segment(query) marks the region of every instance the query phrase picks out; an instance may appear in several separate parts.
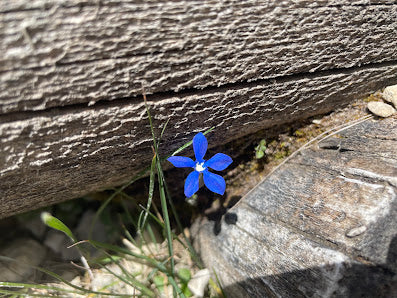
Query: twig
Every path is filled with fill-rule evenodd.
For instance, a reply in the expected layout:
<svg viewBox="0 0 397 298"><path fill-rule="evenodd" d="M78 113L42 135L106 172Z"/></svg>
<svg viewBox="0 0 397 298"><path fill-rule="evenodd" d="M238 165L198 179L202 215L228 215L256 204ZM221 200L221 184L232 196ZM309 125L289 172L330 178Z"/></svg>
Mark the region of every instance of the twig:
<svg viewBox="0 0 397 298"><path fill-rule="evenodd" d="M86 259L78 246L77 249L79 251L80 255L80 259L83 265L84 266L80 266L72 262L72 264L73 264L78 267L86 270L88 273L91 283L91 289L96 292L96 288L92 285L92 281L94 280L94 276L90 267ZM79 244L89 242L86 240L81 240L83 241L76 242L66 248L71 248Z"/></svg>

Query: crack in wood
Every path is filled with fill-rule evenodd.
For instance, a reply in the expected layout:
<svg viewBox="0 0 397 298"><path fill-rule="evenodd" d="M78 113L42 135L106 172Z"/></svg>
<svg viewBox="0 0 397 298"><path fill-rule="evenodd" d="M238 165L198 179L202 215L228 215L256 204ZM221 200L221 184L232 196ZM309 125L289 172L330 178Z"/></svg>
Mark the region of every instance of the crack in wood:
<svg viewBox="0 0 397 298"><path fill-rule="evenodd" d="M210 86L200 89L193 88L181 90L177 92L171 91L164 91L149 95L147 98L148 103L153 103L160 102L167 97L177 97L182 98L194 95L198 93L203 96L218 92L225 92L233 88L252 88L264 84L270 84L277 81L279 84L305 79L311 79L325 77L330 75L347 74L352 73L357 71L381 67L397 67L397 60L390 62L373 63L369 65L357 67L319 71L314 73L302 73L287 75L279 77L276 76L272 78L249 81L230 83L219 86ZM35 110L8 112L0 114L0 122L5 122L10 121L7 119L18 120L22 120L30 118L43 116L54 111L65 113L69 111L84 110L93 110L105 107L111 108L116 106L120 107L136 104L143 104L143 99L142 95L137 95L135 96L118 98L110 101L108 100L97 100L93 106L86 105L88 103L77 103L47 108L43 110Z"/></svg>
<svg viewBox="0 0 397 298"><path fill-rule="evenodd" d="M250 3L239 3L230 10L228 5L223 3L203 2L199 8L186 2L165 2L162 6L157 2L137 3L123 7L128 1L121 1L119 5L100 5L100 19L96 18L98 12L94 3L89 10L84 1L73 1L48 14L33 13L16 15L21 21L10 16L5 19L5 37L2 78L6 87L1 95L3 112L46 109L55 106L64 106L76 103L87 103L139 96L141 90L140 85L131 81L147 80L147 95L171 90L176 94L183 90L200 92L202 88L219 86L234 87L228 83L248 82L313 72L321 75L321 70L331 69L335 70L395 60L394 46L395 40L392 8L373 8L371 2L357 1L353 4L367 5L367 14L360 9L350 8L343 10L342 4L352 5L349 1L299 1L277 4L272 2L254 9ZM30 39L37 49L31 53L26 50L27 44L22 38L21 26L29 27ZM337 4L338 9L317 9L318 4ZM386 47L376 39L381 36L389 41ZM14 5L6 2L3 7L21 7L21 1ZM247 18L252 10L265 17L259 17L255 14ZM231 13L235 10L247 12L240 14ZM125 18L116 18L121 13ZM11 73L5 69L15 69Z"/></svg>

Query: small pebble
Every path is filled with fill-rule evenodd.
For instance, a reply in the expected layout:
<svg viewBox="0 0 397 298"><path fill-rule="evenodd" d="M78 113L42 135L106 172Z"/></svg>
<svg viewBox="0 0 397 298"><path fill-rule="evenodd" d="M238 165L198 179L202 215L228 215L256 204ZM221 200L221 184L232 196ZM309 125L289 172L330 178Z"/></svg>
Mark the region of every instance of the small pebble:
<svg viewBox="0 0 397 298"><path fill-rule="evenodd" d="M311 121L313 122L312 123L319 125L322 124L322 120L320 119L315 119Z"/></svg>
<svg viewBox="0 0 397 298"><path fill-rule="evenodd" d="M383 99L388 102L391 102L397 109L397 85L393 85L385 88L382 94Z"/></svg>
<svg viewBox="0 0 397 298"><path fill-rule="evenodd" d="M367 229L366 226L359 226L361 227L357 227L352 229L348 231L347 231L345 235L350 238L352 238L360 235L364 233L366 230Z"/></svg>
<svg viewBox="0 0 397 298"><path fill-rule="evenodd" d="M207 286L209 282L210 277L210 273L208 269L206 267L205 269L199 270L192 278L188 283L188 287L192 294L196 296L197 297L203 297L204 295L205 289Z"/></svg>
<svg viewBox="0 0 397 298"><path fill-rule="evenodd" d="M373 101L368 103L368 107L369 111L373 113L374 115L382 117L388 117L394 114L396 111L391 105L381 102L377 102Z"/></svg>
<svg viewBox="0 0 397 298"><path fill-rule="evenodd" d="M231 212L227 212L224 217L225 222L230 225L235 225L237 223L238 217L236 213Z"/></svg>

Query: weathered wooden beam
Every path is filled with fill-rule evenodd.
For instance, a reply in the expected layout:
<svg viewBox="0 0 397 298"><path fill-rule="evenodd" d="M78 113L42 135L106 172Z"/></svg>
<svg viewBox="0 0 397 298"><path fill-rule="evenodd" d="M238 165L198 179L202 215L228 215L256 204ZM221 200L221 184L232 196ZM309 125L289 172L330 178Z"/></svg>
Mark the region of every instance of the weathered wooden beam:
<svg viewBox="0 0 397 298"><path fill-rule="evenodd" d="M131 102L120 101L88 107L81 106L44 111L0 116L0 158L1 172L0 194L0 217L80 196L88 192L119 184L126 181L140 169L150 164L151 154L151 136L143 102L135 100ZM309 117L316 114L325 113L369 91L378 89L386 82L396 80L397 64L383 67L367 68L339 73L316 74L220 88L171 96L153 96L150 104L155 120L155 126L160 127L169 118L169 122L163 138L162 153L169 153L192 138L193 134L215 126L214 132L209 136L211 145L219 145L266 127Z"/></svg>
<svg viewBox="0 0 397 298"><path fill-rule="evenodd" d="M0 218L5 216L79 196L89 192L125 182L150 161L151 144L148 124L140 94L142 80L146 88L157 126L170 119L164 138L162 153L168 153L189 139L195 133L213 126L217 128L210 138L214 146L270 126L300 119L327 112L385 86L397 83L397 42L396 1L349 1L345 0L295 1L136 1L34 0L5 0L0 2L0 172Z"/></svg>
<svg viewBox="0 0 397 298"><path fill-rule="evenodd" d="M214 233L214 223L205 219L196 223L192 235L206 265L217 271L229 297L395 297L397 292L397 117L376 121L370 120L341 132L337 137L329 138L301 152L277 170L243 198L239 203L227 212L233 215L233 222L222 219L221 228Z"/></svg>
<svg viewBox="0 0 397 298"><path fill-rule="evenodd" d="M188 90L290 75L332 69L344 69L358 66L397 60L397 1L352 1L348 0L330 1L159 1L94 1L76 0L70 1L21 0L17 1L0 1L0 53L0 112L37 110L80 103L91 104L102 100L127 99L141 94L141 81L145 82L147 93Z"/></svg>

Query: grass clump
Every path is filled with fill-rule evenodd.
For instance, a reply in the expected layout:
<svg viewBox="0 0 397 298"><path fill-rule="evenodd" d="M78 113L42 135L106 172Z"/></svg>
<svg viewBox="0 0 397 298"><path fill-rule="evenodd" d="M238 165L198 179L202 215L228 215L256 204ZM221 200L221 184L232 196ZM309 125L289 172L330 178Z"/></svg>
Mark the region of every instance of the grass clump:
<svg viewBox="0 0 397 298"><path fill-rule="evenodd" d="M90 236L86 239L78 239L64 222L47 212L42 213L41 218L46 225L65 234L70 240L71 246L77 249L80 255L80 265L76 265L86 272L88 283L75 284L66 280L54 272L38 267L33 268L52 277L58 283L48 284L41 284L0 282L0 295L9 295L13 297L36 296L83 297L190 297L194 294L189 289L188 284L193 275L193 268L202 268L201 263L192 245L181 224L165 180L162 165L165 159L159 155L159 147L167 122L159 137L155 136L152 120L145 96L144 98L153 140L153 157L150 166L143 170L127 183L116 189L104 200L97 211L91 224L88 228L91 236L95 224L101 217L113 199L119 198L124 212L118 219L121 224L123 233L122 245L118 245L96 241ZM142 210L137 214L131 214L127 204L134 204L134 200L125 192L126 188L141 178L149 174L149 187L146 205L134 206ZM159 209L153 201L153 195L157 184L161 207ZM176 150L172 155L177 154L193 143L189 142ZM100 274L106 274L107 278L106 282L97 282ZM15 261L5 257L0 257L0 261L11 262ZM177 227L172 230L171 223L171 215ZM213 280L214 292L219 292L219 288ZM127 227L134 227L134 236ZM193 266L189 262L185 259L193 260ZM92 254L93 248L96 253Z"/></svg>

